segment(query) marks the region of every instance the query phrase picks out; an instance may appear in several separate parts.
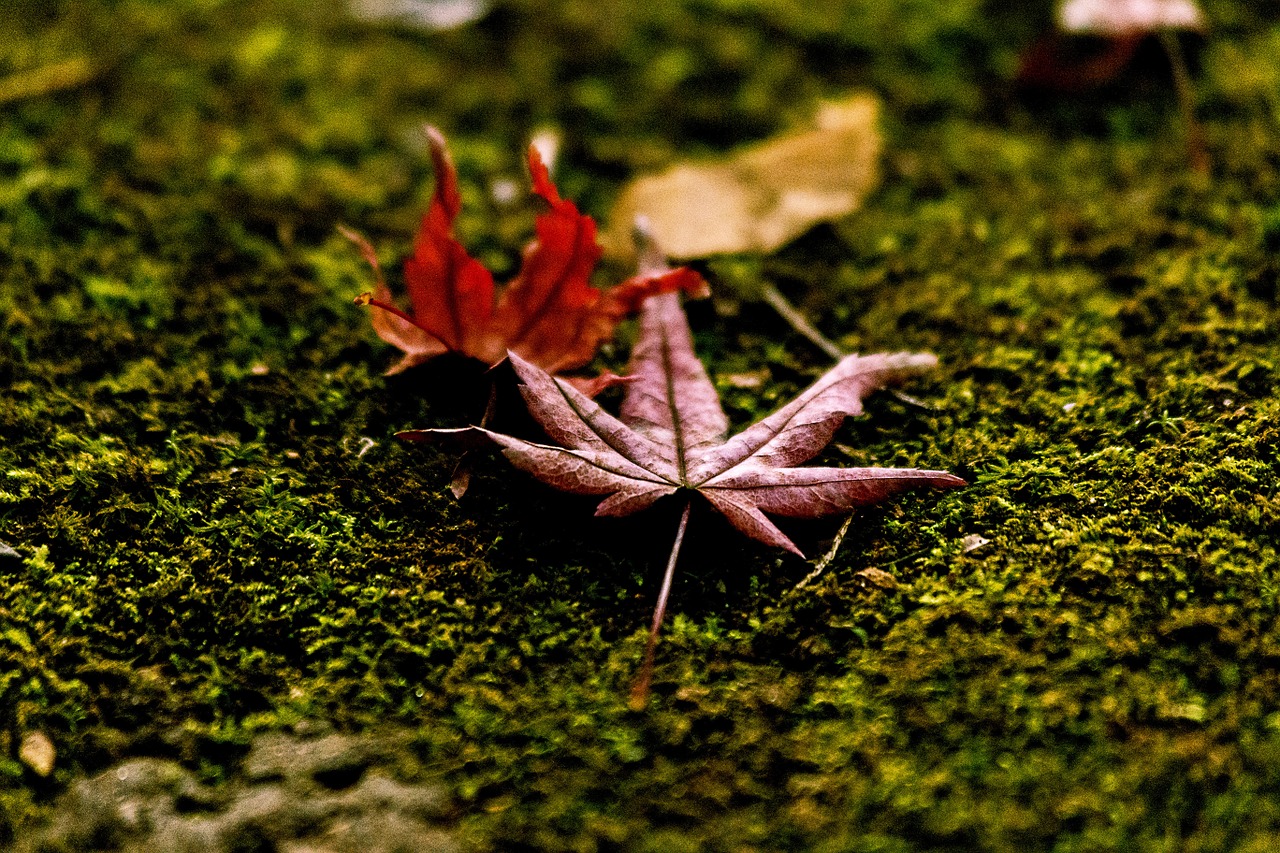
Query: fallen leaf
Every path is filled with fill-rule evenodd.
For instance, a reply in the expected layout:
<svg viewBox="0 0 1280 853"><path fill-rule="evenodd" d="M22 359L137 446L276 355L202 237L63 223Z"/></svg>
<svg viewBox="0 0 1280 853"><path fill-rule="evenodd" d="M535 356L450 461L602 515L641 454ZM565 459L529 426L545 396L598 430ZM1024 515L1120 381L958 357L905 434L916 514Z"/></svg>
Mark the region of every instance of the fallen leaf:
<svg viewBox="0 0 1280 853"><path fill-rule="evenodd" d="M470 256L451 231L461 206L456 174L442 135L432 127L427 130L437 182L433 200L422 220L412 255L403 267L411 309L397 307L369 242L345 227L341 232L355 243L376 273L376 291L358 296L357 302L375 307L371 317L376 334L406 353L387 373L400 372L446 352L457 352L495 365L510 351L554 374L587 365L602 342L611 338L618 323L651 294L679 289L700 295L707 286L696 272L683 268L650 275L638 275L604 292L590 285L589 279L600 256L594 221L560 196L535 145L529 148L528 162L534 191L547 206L535 222L536 239L526 248L521 269L516 278L499 291L490 272ZM606 377L595 380L578 380L580 387L588 390L617 380Z"/></svg>
<svg viewBox="0 0 1280 853"><path fill-rule="evenodd" d="M46 734L39 731L31 731L24 736L19 747L18 756L20 761L40 777L48 777L53 771L56 760L56 748Z"/></svg>
<svg viewBox="0 0 1280 853"><path fill-rule="evenodd" d="M1177 30L1201 31L1207 26L1203 13L1192 0L1066 0L1060 4L1057 15L1058 32L1041 37L1022 53L1018 81L1026 86L1072 93L1083 93L1114 81L1138 57L1139 49L1151 37ZM1180 57L1169 56L1172 65L1182 61Z"/></svg>
<svg viewBox="0 0 1280 853"><path fill-rule="evenodd" d="M845 418L862 413L862 399L870 393L937 364L933 355L906 353L848 356L790 403L732 438L726 438L729 425L709 376L693 350L691 332L676 292L650 298L644 305L620 416L616 418L568 383L553 377L513 352L510 357L530 412L557 445L536 443L478 427L406 431L397 436L412 441L481 439L495 442L514 465L564 492L605 496L595 512L600 516L627 516L677 492L701 495L745 535L803 556L799 549L764 513L807 519L845 512L916 486L955 487L965 482L945 472L912 469L795 467L825 447ZM655 612L646 664L636 695L645 695L653 651L690 510L686 504ZM651 244L642 255L641 272L660 276L666 263Z"/></svg>
<svg viewBox="0 0 1280 853"><path fill-rule="evenodd" d="M872 391L937 364L932 355L906 353L848 356L786 407L726 441L727 422L705 370L693 354L690 335L676 294L667 294L650 299L641 317L642 331L633 358L620 420L611 415L571 385L512 353L511 360L532 415L560 446L540 444L479 428L412 430L396 434L406 440L429 440L479 432L501 447L513 464L565 492L605 495L596 515L629 515L683 489L699 493L746 535L804 556L797 546L763 512L809 519L848 511L917 485L948 487L964 483L946 472L888 468L793 468L824 448L844 418L861 413L861 399Z"/></svg>
<svg viewBox="0 0 1280 853"><path fill-rule="evenodd" d="M1069 32L1086 33L1116 37L1126 35L1151 33L1166 29L1202 29L1205 24L1204 14L1194 0L1067 0L1059 7L1058 20L1062 29Z"/></svg>
<svg viewBox="0 0 1280 853"><path fill-rule="evenodd" d="M491 4L488 0L349 0L349 7L353 15L364 20L401 24L431 31L455 29L478 20L488 12Z"/></svg>
<svg viewBox="0 0 1280 853"><path fill-rule="evenodd" d="M623 189L610 216L609 249L624 257L632 252L631 228L638 215L649 219L654 237L671 258L686 259L746 251L772 252L817 224L855 211L878 181L881 138L877 125L878 103L874 96L860 95L844 101L826 104L819 112L813 129L790 133L745 148L721 161L677 164L663 173L639 178Z"/></svg>

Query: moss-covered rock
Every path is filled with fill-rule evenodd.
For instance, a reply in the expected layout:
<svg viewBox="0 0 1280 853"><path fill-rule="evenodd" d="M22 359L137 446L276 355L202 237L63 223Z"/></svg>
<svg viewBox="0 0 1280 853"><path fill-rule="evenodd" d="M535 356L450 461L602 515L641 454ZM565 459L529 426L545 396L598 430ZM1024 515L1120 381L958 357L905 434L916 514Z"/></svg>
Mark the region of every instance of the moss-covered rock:
<svg viewBox="0 0 1280 853"><path fill-rule="evenodd" d="M1023 97L1011 85L1019 50L1052 21L1050 4L696 0L656 3L503 0L477 25L429 34L355 22L339 3L118 0L54 4L20 0L0 20L0 79L76 60L92 74L0 105L0 537L0 625L0 847L58 817L68 791L122 762L154 761L185 785L231 802L252 779L251 745L284 731L331 725L354 736L392 720L413 731L392 779L438 781L459 805L458 844L480 850L1272 850L1280 841L1280 496L1280 309L1279 11L1242 0L1205 2L1213 27L1200 49L1199 96L1214 167L1206 183L1186 169L1171 88L1156 68L1090 97ZM617 521L591 518L592 501L555 494L482 457L465 501L448 496L453 458L392 440L395 429L467 422L485 398L446 364L383 379L391 355L350 300L368 284L361 259L333 229L341 221L371 234L393 272L431 189L419 126L429 120L449 132L466 202L459 233L500 274L517 264L531 210L493 203L489 181L518 176L525 136L543 123L563 130L562 190L599 214L631 172L760 138L791 123L819 97L855 87L883 95L889 153L884 184L860 213L812 232L771 257L718 259L703 266L722 296L767 279L849 350L932 349L942 367L910 390L925 406L882 395L825 453L830 464L945 467L973 482L967 490L905 498L860 514L828 568L798 589L811 567L743 540L709 511L693 515L648 712L630 712L625 699L679 506ZM736 423L747 424L822 372L824 358L761 305L691 306L697 340ZM47 737L57 756L48 779L18 757L31 732ZM807 550L820 553L839 522L789 526Z"/></svg>

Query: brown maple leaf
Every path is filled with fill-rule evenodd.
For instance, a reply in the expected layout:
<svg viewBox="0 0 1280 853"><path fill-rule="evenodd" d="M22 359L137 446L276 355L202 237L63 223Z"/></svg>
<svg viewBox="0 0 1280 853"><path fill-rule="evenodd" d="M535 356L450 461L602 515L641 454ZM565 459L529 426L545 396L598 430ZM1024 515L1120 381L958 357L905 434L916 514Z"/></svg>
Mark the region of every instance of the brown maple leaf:
<svg viewBox="0 0 1280 853"><path fill-rule="evenodd" d="M695 294L706 290L700 275L684 268L652 275L638 275L604 292L588 283L601 254L594 221L558 193L536 148L530 145L528 163L534 191L547 207L535 220L536 239L525 249L520 273L499 292L489 271L471 256L453 234L453 224L462 206L456 174L442 134L433 127L427 130L436 183L433 199L416 235L413 255L405 262L404 273L411 311L397 307L369 242L348 228L341 231L357 245L376 273L376 290L359 296L356 303L372 305L373 328L382 339L404 351L404 356L386 372L393 375L446 352L456 352L494 365L510 351L553 374L587 365L602 342L611 338L618 323L651 294L680 289ZM618 378L607 375L594 380L574 380L580 389L592 394Z"/></svg>
<svg viewBox="0 0 1280 853"><path fill-rule="evenodd" d="M620 419L608 413L590 398L512 352L510 358L531 414L557 444L539 444L482 428L414 430L397 434L406 440L483 439L497 444L514 465L557 489L580 494L605 495L595 514L619 516L641 511L663 497L680 492L701 495L744 534L803 556L798 548L764 513L807 519L844 512L916 486L955 487L965 482L947 472L910 469L793 467L823 450L845 418L862 412L862 399L873 391L937 364L933 355L904 353L846 357L791 403L727 440L728 422L706 370L694 353L691 334L677 293L651 297L644 305ZM690 510L686 505L655 610L644 668L633 693L633 702L644 703L654 651ZM641 266L654 274L667 267L650 245Z"/></svg>

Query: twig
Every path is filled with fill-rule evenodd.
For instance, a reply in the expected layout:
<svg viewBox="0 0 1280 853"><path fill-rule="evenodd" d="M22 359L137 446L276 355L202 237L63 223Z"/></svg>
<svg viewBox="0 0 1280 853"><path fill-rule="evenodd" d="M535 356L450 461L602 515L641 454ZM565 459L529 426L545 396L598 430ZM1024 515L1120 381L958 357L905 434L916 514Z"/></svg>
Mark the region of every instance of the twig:
<svg viewBox="0 0 1280 853"><path fill-rule="evenodd" d="M459 500L465 495L469 487L473 469L470 460L470 451L464 451L460 457L453 473L450 484L450 489L455 498ZM489 398L485 410L478 426L482 428L487 427L495 415L496 411L497 391L496 384L491 382Z"/></svg>
<svg viewBox="0 0 1280 853"><path fill-rule="evenodd" d="M761 282L760 292L764 301L772 307L799 333L834 360L839 361L849 354L824 335L769 282ZM931 406L914 397L895 389L889 388L889 393L905 404L930 411Z"/></svg>
<svg viewBox="0 0 1280 853"><path fill-rule="evenodd" d="M845 520L837 534L829 550L822 558L815 562L815 568L805 577L795 585L794 589L799 590L820 576L821 574L832 561L841 545L851 525L854 515L850 514Z"/></svg>
<svg viewBox="0 0 1280 853"><path fill-rule="evenodd" d="M654 614L641 671L632 687L629 704L632 710L641 710L646 706L653 672L656 646L660 628L664 618L667 603L672 583L674 570L690 516L691 503L686 503L678 528L666 569Z"/></svg>
<svg viewBox="0 0 1280 853"><path fill-rule="evenodd" d="M833 359L839 361L849 354L840 348L838 344L814 327L781 292L769 282L761 282L760 287L760 294L769 305L798 332ZM932 410L933 406L896 388L887 388L893 397L909 406L914 406L918 409Z"/></svg>
<svg viewBox="0 0 1280 853"><path fill-rule="evenodd" d="M82 85L92 79L99 71L88 58L81 56L53 64L10 75L0 80L0 104L36 97Z"/></svg>
<svg viewBox="0 0 1280 853"><path fill-rule="evenodd" d="M771 282L761 282L760 292L765 302L775 309L791 327L833 359L839 360L847 354L809 322L805 316L794 307Z"/></svg>

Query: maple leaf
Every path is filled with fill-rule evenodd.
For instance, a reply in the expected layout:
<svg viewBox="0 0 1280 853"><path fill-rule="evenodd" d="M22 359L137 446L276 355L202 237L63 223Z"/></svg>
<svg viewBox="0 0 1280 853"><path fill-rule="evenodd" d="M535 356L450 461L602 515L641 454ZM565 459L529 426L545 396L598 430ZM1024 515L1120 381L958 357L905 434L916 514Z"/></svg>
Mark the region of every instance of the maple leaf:
<svg viewBox="0 0 1280 853"><path fill-rule="evenodd" d="M353 231L343 229L376 272L376 290L355 300L376 308L370 318L379 337L404 351L403 357L386 372L393 375L446 352L456 352L494 365L510 351L554 374L582 367L592 359L601 343L611 338L618 323L652 294L680 289L696 295L705 292L705 283L697 273L684 268L634 277L604 292L588 283L600 255L595 222L559 194L536 148L530 145L528 163L534 191L547 207L535 220L536 238L525 250L519 275L499 291L490 272L471 256L453 234L453 224L461 208L457 176L442 134L434 128L426 129L436 178L434 196L416 235L413 253L403 267L411 311L397 307L369 243ZM592 394L618 378L609 375L593 380L574 380L582 390Z"/></svg>
<svg viewBox="0 0 1280 853"><path fill-rule="evenodd" d="M946 472L913 469L795 467L825 448L844 419L862 412L862 399L872 391L937 364L933 355L904 353L846 357L789 404L729 439L728 422L708 374L694 353L690 329L676 292L649 298L642 311L641 326L629 369L632 378L617 418L586 396L513 352L510 357L530 412L557 445L537 443L481 428L414 430L397 434L406 440L478 439L495 442L514 465L550 485L568 492L605 496L595 514L618 517L645 509L661 498L680 492L701 495L745 535L803 556L799 549L764 513L812 519L876 502L909 488L923 486L942 488L964 485L964 481ZM686 505L655 611L645 666L632 700L642 704L675 564L690 514ZM649 245L641 267L657 273L666 263Z"/></svg>

